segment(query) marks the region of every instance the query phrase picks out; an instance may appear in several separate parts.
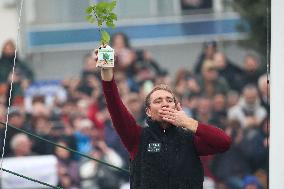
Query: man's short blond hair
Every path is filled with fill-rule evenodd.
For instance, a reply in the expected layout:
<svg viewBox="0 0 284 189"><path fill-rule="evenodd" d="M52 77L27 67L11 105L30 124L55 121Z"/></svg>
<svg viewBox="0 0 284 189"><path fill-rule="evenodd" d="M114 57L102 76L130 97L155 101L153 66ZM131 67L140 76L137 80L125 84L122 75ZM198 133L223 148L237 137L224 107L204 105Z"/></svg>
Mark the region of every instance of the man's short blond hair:
<svg viewBox="0 0 284 189"><path fill-rule="evenodd" d="M164 84L160 84L156 86L148 93L148 94L145 99L145 107L148 108L150 107L151 100L151 96L155 91L162 90L166 91L172 94L172 95L174 99L175 104L177 105L177 100L175 95L171 88L168 85Z"/></svg>

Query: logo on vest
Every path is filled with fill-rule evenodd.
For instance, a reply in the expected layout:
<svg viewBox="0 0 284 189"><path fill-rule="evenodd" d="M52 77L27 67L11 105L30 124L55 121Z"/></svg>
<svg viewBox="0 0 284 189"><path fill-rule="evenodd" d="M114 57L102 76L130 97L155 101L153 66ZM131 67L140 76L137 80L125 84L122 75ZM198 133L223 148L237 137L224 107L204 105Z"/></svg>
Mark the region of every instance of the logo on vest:
<svg viewBox="0 0 284 189"><path fill-rule="evenodd" d="M148 146L147 151L150 152L155 152L153 153L157 152L160 152L161 147L161 143L149 143Z"/></svg>

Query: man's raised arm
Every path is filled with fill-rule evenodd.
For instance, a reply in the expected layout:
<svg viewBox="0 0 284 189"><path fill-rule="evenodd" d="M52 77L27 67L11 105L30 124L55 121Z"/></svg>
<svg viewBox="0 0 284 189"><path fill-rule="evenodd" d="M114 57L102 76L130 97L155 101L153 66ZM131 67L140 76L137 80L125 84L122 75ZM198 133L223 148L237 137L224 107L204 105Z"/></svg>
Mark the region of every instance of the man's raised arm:
<svg viewBox="0 0 284 189"><path fill-rule="evenodd" d="M127 109L122 102L118 91L117 86L114 80L114 72L113 68L101 68L101 72L102 84L103 90L107 105L113 124L123 143L130 155L130 158L133 160L137 152L139 143L140 142L141 128L136 122L133 116L129 113ZM95 52L95 60L97 63L97 49Z"/></svg>

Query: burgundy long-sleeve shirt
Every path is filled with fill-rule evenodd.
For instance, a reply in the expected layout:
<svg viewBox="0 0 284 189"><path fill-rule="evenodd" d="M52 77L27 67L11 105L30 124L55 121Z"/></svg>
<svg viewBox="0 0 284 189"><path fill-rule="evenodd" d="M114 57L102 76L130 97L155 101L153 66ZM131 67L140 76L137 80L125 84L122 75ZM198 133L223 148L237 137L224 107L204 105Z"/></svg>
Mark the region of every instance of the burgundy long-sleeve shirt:
<svg viewBox="0 0 284 189"><path fill-rule="evenodd" d="M138 148L140 141L142 127L137 124L133 116L129 113L127 109L122 102L114 79L110 81L104 81L102 82L104 94L106 99L108 109L114 126L130 156L131 160L133 160L138 152ZM226 135L224 131L216 127L200 123L198 123L197 131L194 135L194 144L198 154L201 156L214 154L223 152L229 149L231 142L230 137Z"/></svg>

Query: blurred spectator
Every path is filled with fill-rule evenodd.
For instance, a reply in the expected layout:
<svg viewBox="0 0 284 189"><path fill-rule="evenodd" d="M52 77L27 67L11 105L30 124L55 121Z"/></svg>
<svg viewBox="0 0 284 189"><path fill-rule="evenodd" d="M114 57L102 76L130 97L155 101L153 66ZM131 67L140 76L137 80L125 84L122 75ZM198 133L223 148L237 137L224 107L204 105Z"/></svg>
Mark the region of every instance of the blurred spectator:
<svg viewBox="0 0 284 189"><path fill-rule="evenodd" d="M56 147L54 152L57 158L58 162L58 170L59 182L59 186L64 188L65 189L73 189L80 188L80 184L79 167L78 163L71 158L71 154L69 151L59 147ZM63 140L59 140L58 143L60 145L66 147L68 147L68 143L67 142Z"/></svg>
<svg viewBox="0 0 284 189"><path fill-rule="evenodd" d="M50 117L51 117L52 114L51 107L47 107L47 106L44 101L44 96L35 96L32 101L32 103L31 112L30 112L33 117L41 116Z"/></svg>
<svg viewBox="0 0 284 189"><path fill-rule="evenodd" d="M203 123L207 123L205 124L211 123L212 115L212 104L209 98L204 96L199 98L197 108L196 115L195 113L194 118L198 120Z"/></svg>
<svg viewBox="0 0 284 189"><path fill-rule="evenodd" d="M88 108L89 108L91 103L91 99L89 98L81 98L77 101L76 108L77 106L77 111L81 113L80 114L84 117L87 117L88 115Z"/></svg>
<svg viewBox="0 0 284 189"><path fill-rule="evenodd" d="M93 123L94 127L96 127L101 134L102 136L103 134L103 130L105 126L105 123L109 117L108 113L106 110L106 105L105 100L102 95L101 92L101 87L99 84L93 92L92 97L87 109L88 110L87 115L87 116Z"/></svg>
<svg viewBox="0 0 284 189"><path fill-rule="evenodd" d="M259 77L265 72L264 69L261 64L259 59L256 55L252 54L247 54L244 59L243 69L242 78L242 87L244 87L248 84L252 84L256 86L257 86L258 80Z"/></svg>
<svg viewBox="0 0 284 189"><path fill-rule="evenodd" d="M119 51L120 50L124 48L131 48L129 40L126 34L125 34L121 32L117 32L119 33L115 33L111 38L110 45L114 48Z"/></svg>
<svg viewBox="0 0 284 189"><path fill-rule="evenodd" d="M248 176L244 178L243 181L243 189L261 189L261 186L259 180L258 181L257 177L253 176Z"/></svg>
<svg viewBox="0 0 284 189"><path fill-rule="evenodd" d="M206 60L213 60L214 56L214 55L217 51L217 45L216 41L208 41L203 44L203 48L201 54L199 56L194 68L194 72L195 74L199 74L201 72L203 65L204 64Z"/></svg>
<svg viewBox="0 0 284 189"><path fill-rule="evenodd" d="M15 49L15 45L13 41L11 40L9 40L5 42L2 49L2 55L0 59L0 83L5 83L7 80L9 75L12 70L14 63ZM26 79L30 81L33 81L34 77L33 73L29 67L24 62L20 60L18 56L17 55L16 63L16 67L18 70L20 75L21 73L23 77L23 79Z"/></svg>
<svg viewBox="0 0 284 189"><path fill-rule="evenodd" d="M6 107L4 106L5 105L0 103L0 120L1 122L5 122L6 120L7 112L6 111ZM4 127L4 125L0 125L0 128Z"/></svg>
<svg viewBox="0 0 284 189"><path fill-rule="evenodd" d="M158 63L154 60L150 52L143 49L136 50L131 47L128 37L123 33L115 33L111 39L111 45L114 49L116 54L116 60L117 66L114 68L118 70L125 73L131 89L133 89L133 85L142 84L146 80L153 80L156 75L163 75L166 71L160 67Z"/></svg>
<svg viewBox="0 0 284 189"><path fill-rule="evenodd" d="M99 87L99 83L96 74L91 71L85 71L84 73L83 71L80 82L77 87L78 92L82 93L81 94L81 98L88 97L92 96L93 93L100 89Z"/></svg>
<svg viewBox="0 0 284 189"><path fill-rule="evenodd" d="M181 104L182 108L186 113L188 116L192 117L196 114L196 110L199 103L199 98L197 94L192 93L188 92L190 93L185 93L183 97L182 95L181 101Z"/></svg>
<svg viewBox="0 0 284 189"><path fill-rule="evenodd" d="M83 59L83 66L81 74L84 75L85 72L87 72L91 73L96 74L98 73L96 67L96 65L93 58L93 54L89 53L85 55Z"/></svg>
<svg viewBox="0 0 284 189"><path fill-rule="evenodd" d="M187 82L186 80L187 76L189 73L187 70L183 69L179 69L175 76L176 76L175 79L174 83L175 89L174 87L175 91L174 91L178 98L181 99L183 95L187 92Z"/></svg>
<svg viewBox="0 0 284 189"><path fill-rule="evenodd" d="M192 117L196 112L196 108L197 108L200 91L200 87L195 76L191 73L188 72L184 77L186 78L184 79L182 79L181 85L179 88L179 92L181 96L180 98L181 100L181 104L183 108L183 109L187 114L187 115Z"/></svg>
<svg viewBox="0 0 284 189"><path fill-rule="evenodd" d="M214 95L212 105L212 115L211 124L218 126L220 128L224 129L227 123L227 116L226 101L226 97L225 95L221 93L216 93L218 94Z"/></svg>
<svg viewBox="0 0 284 189"><path fill-rule="evenodd" d="M78 113L77 110L77 102L78 100L73 98L69 98L65 103L63 103L60 110L61 110L60 114L60 118L63 124L67 125L72 127L71 123L71 119L76 115L77 117L77 115L81 115L81 113Z"/></svg>
<svg viewBox="0 0 284 189"><path fill-rule="evenodd" d="M8 102L10 83L12 80L12 71L14 63L15 49L15 45L13 41L9 40L4 43L2 50L2 55L0 59L0 83L1 93L6 93L6 99L7 97L6 103L8 106ZM19 104L23 104L23 92L33 80L34 78L33 73L29 67L24 62L20 60L18 55L16 59L15 66L14 83L11 98L12 96L11 102L15 105Z"/></svg>
<svg viewBox="0 0 284 189"><path fill-rule="evenodd" d="M14 106L23 106L24 104L24 92L27 88L29 84L23 77L17 68L15 71L13 79L13 87L11 93L11 104ZM10 91L12 79L12 72L11 72L8 77L6 84L7 85L6 89L6 105L8 108L9 103Z"/></svg>
<svg viewBox="0 0 284 189"><path fill-rule="evenodd" d="M167 71L161 68L160 67L158 63L154 60L150 52L147 52L149 51L138 49L140 50L136 50L135 63L135 68L137 72L135 77L137 82L140 83L144 80L153 80L156 76L163 75L167 73Z"/></svg>
<svg viewBox="0 0 284 189"><path fill-rule="evenodd" d="M50 139L51 140L55 142L62 140L64 140L68 145L71 149L77 150L77 142L75 134L74 129L69 127L61 122L60 120L52 120L51 123L51 128L50 132L48 136ZM72 158L76 159L74 156L74 154L71 155L73 155Z"/></svg>
<svg viewBox="0 0 284 189"><path fill-rule="evenodd" d="M187 73L186 79L187 83L187 87L189 92L190 93L194 95L196 95L200 94L200 90L201 90L198 82L196 76L191 73L189 73L188 75Z"/></svg>
<svg viewBox="0 0 284 189"><path fill-rule="evenodd" d="M229 85L232 90L241 91L242 74L242 70L228 59L225 55L224 53L219 51L220 52L216 52L213 57L214 63L219 73L219 75L223 77L227 81Z"/></svg>
<svg viewBox="0 0 284 189"><path fill-rule="evenodd" d="M267 78L268 79L266 74L264 74L260 76L258 80L258 87L260 99L261 104L266 110L268 113L270 110L270 106L269 102L270 90L268 83L268 82Z"/></svg>
<svg viewBox="0 0 284 189"><path fill-rule="evenodd" d="M30 126L25 123L25 115L19 108L15 107L10 107L8 124L9 124L17 128L23 129L27 131L30 131ZM6 140L5 153L4 155L6 156L12 153L12 150L10 146L9 145L13 137L14 136L19 133L21 132L12 128L8 128L7 131ZM1 125L0 133L1 139L4 139L5 131L5 126ZM0 140L0 146L3 146L3 140Z"/></svg>
<svg viewBox="0 0 284 189"><path fill-rule="evenodd" d="M259 128L248 128L244 129L244 136L242 142L242 150L248 161L251 167L252 172L258 172L262 170L265 172L266 170L268 173L268 162L269 142L269 132L268 134L269 128L269 123L267 119L267 118L261 123Z"/></svg>
<svg viewBox="0 0 284 189"><path fill-rule="evenodd" d="M156 76L154 80L154 86L161 84L173 85L172 84L172 79L167 71L165 69L165 71Z"/></svg>
<svg viewBox="0 0 284 189"><path fill-rule="evenodd" d="M242 189L242 178L246 175L251 173L251 169L249 164L243 152L241 147L243 138L243 132L239 122L237 121L230 121L227 125L226 129L225 130L228 135L231 136L232 142L232 144L230 150L221 155L217 155L214 159L211 164L211 168L214 174L217 178L218 180L224 182L226 186L227 185L229 189Z"/></svg>
<svg viewBox="0 0 284 189"><path fill-rule="evenodd" d="M123 72L128 76L126 77L133 77L134 71L135 51L131 48L129 40L127 36L123 33L115 33L111 38L111 46L114 48L116 56L116 60L117 66L116 64L116 69Z"/></svg>
<svg viewBox="0 0 284 189"><path fill-rule="evenodd" d="M106 123L104 135L105 142L107 145L109 147L115 151L123 160L125 165L123 166L126 168L128 168L129 162L128 153L122 143L122 142L119 137L112 124L111 120L108 120Z"/></svg>
<svg viewBox="0 0 284 189"><path fill-rule="evenodd" d="M75 131L75 135L77 146L78 151L85 154L89 154L91 152L92 148L92 142L91 133L93 126L92 122L88 119L84 118L82 119L78 119L74 121Z"/></svg>
<svg viewBox="0 0 284 189"><path fill-rule="evenodd" d="M128 110L134 117L138 124L142 126L146 124L145 123L146 115L144 109L146 108L143 106L143 102L140 98L138 93L130 93L126 96L124 96L124 100L123 98L124 103Z"/></svg>
<svg viewBox="0 0 284 189"><path fill-rule="evenodd" d="M212 2L213 4L212 0L181 0L181 4L182 10L189 10L204 9L208 9L212 8Z"/></svg>
<svg viewBox="0 0 284 189"><path fill-rule="evenodd" d="M119 92L121 96L124 96L131 92L131 91L128 80L127 79L124 73L122 72L117 72L117 74L115 76L115 80L117 81L117 85Z"/></svg>
<svg viewBox="0 0 284 189"><path fill-rule="evenodd" d="M237 104L239 100L239 96L240 96L238 92L233 90L229 90L227 94L227 109L229 109L234 106L237 105Z"/></svg>
<svg viewBox="0 0 284 189"><path fill-rule="evenodd" d="M38 116L36 117L32 117L32 119L31 123L34 133L42 137L47 139L51 139L50 133L51 134L52 125L47 116ZM50 154L52 154L54 148L53 145L47 143L43 141L34 139L33 142L33 151L41 155Z"/></svg>
<svg viewBox="0 0 284 189"><path fill-rule="evenodd" d="M194 118L200 121L200 122L208 124L212 124L212 104L209 98L205 96L203 96L198 99L197 111L195 113ZM212 155L207 155L209 156L204 156L200 157L203 166L205 179L207 177L208 180L214 180L215 178L215 177L210 167L211 162L214 156Z"/></svg>
<svg viewBox="0 0 284 189"><path fill-rule="evenodd" d="M80 82L80 78L71 78L67 79L64 79L62 82L63 87L65 88L68 93L68 95L67 99L71 99L73 100L79 98L79 96L80 96L78 91L77 90L78 86Z"/></svg>
<svg viewBox="0 0 284 189"><path fill-rule="evenodd" d="M255 175L258 179L262 187L262 189L268 189L268 171L266 171L261 169L257 171L256 170Z"/></svg>
<svg viewBox="0 0 284 189"><path fill-rule="evenodd" d="M250 165L252 172L254 172L259 169L263 169L265 168L267 159L268 147L265 143L265 137L261 132L259 128L246 128L243 133L242 146L241 146L243 153L247 160Z"/></svg>
<svg viewBox="0 0 284 189"><path fill-rule="evenodd" d="M34 155L34 153L32 151L32 143L28 136L27 135L22 133L17 133L19 134L16 134L12 137L10 142L11 154L8 155L14 157L27 156Z"/></svg>
<svg viewBox="0 0 284 189"><path fill-rule="evenodd" d="M211 97L212 97L217 93L221 93L225 94L229 91L229 87L225 79L221 77L219 77L218 72L215 66L213 61L209 60L206 60L202 66L202 69L201 74L198 79L199 84L201 89L201 94L204 95Z"/></svg>
<svg viewBox="0 0 284 189"><path fill-rule="evenodd" d="M261 132L263 136L263 142L260 146L260 148L265 148L265 152L266 150L267 154L265 154L265 157L263 157L263 161L261 163L263 164L257 165L268 174L269 168L269 151L270 139L269 141L270 136L269 131L270 133L270 126L269 117L268 117L262 122L261 127ZM265 186L267 186L266 184Z"/></svg>
<svg viewBox="0 0 284 189"><path fill-rule="evenodd" d="M108 189L119 189L120 185L124 182L122 177L120 172L115 169L109 167L92 160L83 161L81 166L80 167L80 173L81 177L83 180L83 187L87 189L91 188ZM92 152L92 156L97 159L101 160L118 167L123 167L123 162L121 158L110 148L102 141L97 141Z"/></svg>
<svg viewBox="0 0 284 189"><path fill-rule="evenodd" d="M267 114L265 110L260 104L257 89L255 86L251 85L247 85L243 90L243 92L238 104L228 110L228 119L232 120L236 120L239 121L244 128L249 127L256 127L260 126L260 123L265 119L266 115Z"/></svg>

